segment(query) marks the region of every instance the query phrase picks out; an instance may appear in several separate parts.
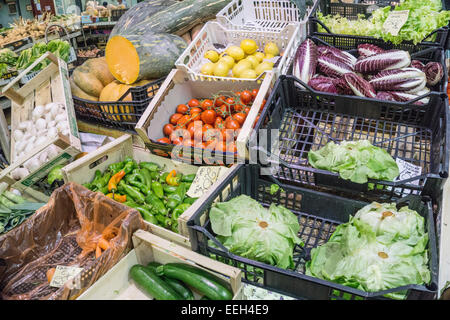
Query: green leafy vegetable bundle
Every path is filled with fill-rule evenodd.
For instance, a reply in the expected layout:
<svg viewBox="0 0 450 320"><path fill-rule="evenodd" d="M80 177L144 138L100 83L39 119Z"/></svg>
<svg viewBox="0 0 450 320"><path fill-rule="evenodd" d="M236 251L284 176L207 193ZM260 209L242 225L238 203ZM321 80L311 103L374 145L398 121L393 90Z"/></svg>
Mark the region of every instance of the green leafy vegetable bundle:
<svg viewBox="0 0 450 320"><path fill-rule="evenodd" d="M0 77L9 72L14 70L16 62L18 57L17 54L10 49L1 49L0 52Z"/></svg>
<svg viewBox="0 0 450 320"><path fill-rule="evenodd" d="M17 61L16 65L17 69L25 69L28 67L41 56L48 51L53 53L68 63L70 52L70 44L66 41L57 39L51 41L47 44L40 42L36 43L30 48L22 51ZM36 66L32 71L38 71L43 69L51 62L47 59L46 59Z"/></svg>
<svg viewBox="0 0 450 320"><path fill-rule="evenodd" d="M311 260L306 263L306 274L312 276L369 292L375 292L412 284L422 285L430 282L431 276L428 267L428 254L427 250L428 236L424 228L424 219L417 212L406 207L397 210L395 203L390 203L381 204L374 202L360 210L346 223L339 225L327 243L311 250ZM405 292L398 292L387 295L391 298L400 299L405 298Z"/></svg>
<svg viewBox="0 0 450 320"><path fill-rule="evenodd" d="M404 0L392 10L409 10L409 14L408 19L400 30L398 35L395 36L383 31L383 25L391 11L391 7L389 6L375 10L370 18L366 19L364 15L360 15L357 20L350 20L339 15L329 15L325 16L319 12L317 14L318 19L322 21L332 33L367 36L378 38L398 44L404 41L412 41L415 45L423 40L436 29L447 26L450 20L450 11L441 11L442 8L441 1L437 0L426 1L418 0ZM434 41L437 35L433 35L432 38L426 39L428 41ZM325 30L319 26L319 32L324 32Z"/></svg>
<svg viewBox="0 0 450 320"><path fill-rule="evenodd" d="M293 249L296 244L303 244L297 235L300 229L297 217L291 211L280 205L272 204L267 210L260 203L246 195L242 195L225 202L213 204L209 214L212 228L217 235L217 239L227 248L233 253L247 258L266 263L282 268L294 268L293 255Z"/></svg>
<svg viewBox="0 0 450 320"><path fill-rule="evenodd" d="M399 169L395 161L384 149L374 146L367 140L361 140L357 141L344 141L337 145L332 141L319 150L308 152L308 160L311 166L320 169L338 172L341 178L347 180L357 183L367 183L369 178L374 179L392 181L399 175Z"/></svg>

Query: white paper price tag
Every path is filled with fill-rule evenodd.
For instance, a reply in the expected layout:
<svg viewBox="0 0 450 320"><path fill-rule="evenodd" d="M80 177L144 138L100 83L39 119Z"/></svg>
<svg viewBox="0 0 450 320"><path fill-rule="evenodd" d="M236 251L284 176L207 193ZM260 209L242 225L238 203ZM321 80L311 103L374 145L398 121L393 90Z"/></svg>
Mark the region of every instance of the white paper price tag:
<svg viewBox="0 0 450 320"><path fill-rule="evenodd" d="M217 180L220 177L227 172L228 168L224 167L216 166L203 166L198 170L195 178L187 193L188 196L194 198L200 197L209 190L209 189Z"/></svg>
<svg viewBox="0 0 450 320"><path fill-rule="evenodd" d="M389 33L394 36L397 36L400 30L406 22L408 19L409 14L409 10L400 10L396 11L391 11L391 12L388 17L385 21L383 25L383 31L387 33Z"/></svg>
<svg viewBox="0 0 450 320"><path fill-rule="evenodd" d="M50 286L59 288L63 286L68 281L72 279L78 275L83 269L83 268L76 267L72 266L57 266L54 274L50 283Z"/></svg>
<svg viewBox="0 0 450 320"><path fill-rule="evenodd" d="M419 176L422 174L422 168L420 167L398 158L396 158L396 162L398 166L400 174L399 175L395 180L395 181L404 180ZM419 185L419 180L413 180L415 181L408 182L408 184L412 184ZM408 193L408 190L403 190L404 193ZM414 192L412 193L416 193L418 192Z"/></svg>

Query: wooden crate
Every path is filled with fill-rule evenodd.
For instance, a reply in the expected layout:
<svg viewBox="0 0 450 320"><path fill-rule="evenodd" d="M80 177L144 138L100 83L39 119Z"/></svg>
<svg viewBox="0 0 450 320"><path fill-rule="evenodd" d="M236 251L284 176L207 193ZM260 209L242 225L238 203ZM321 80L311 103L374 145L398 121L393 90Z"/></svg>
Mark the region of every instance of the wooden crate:
<svg viewBox="0 0 450 320"><path fill-rule="evenodd" d="M153 155L144 148L134 145L131 136L127 134L122 136L64 167L63 172L65 182L75 182L81 184L90 182L94 179L96 170L100 170L103 173L110 164L122 161L128 155L138 162L145 161L153 162L165 167L165 171L175 170L184 174L189 174L196 173L200 167ZM203 195L178 218L178 234L172 231L148 222L146 222L149 231L161 237L169 240L186 247L191 248L187 223L189 219L217 186L232 170L230 168L216 183L212 185L208 192Z"/></svg>
<svg viewBox="0 0 450 320"><path fill-rule="evenodd" d="M36 189L35 184L44 177L46 177L52 168L57 165L66 165L72 158L80 153L78 149L73 147L68 140L68 137L58 134L59 135L50 139L44 144L37 146L25 156L17 159L9 166L7 168L0 172L0 182L5 182L12 187L18 190L22 193L28 194L38 200L47 202L50 198L42 192ZM60 153L38 168L30 173L27 177L18 181L12 178L11 173L17 168L21 167L26 162L46 149L51 145L55 145L63 150Z"/></svg>
<svg viewBox="0 0 450 320"><path fill-rule="evenodd" d="M129 278L129 271L132 266L136 264L146 265L150 262L155 261L162 264L171 263L186 263L205 270L221 278L231 285L233 293L233 300L243 300L244 296L242 291L241 276L241 270L206 257L143 230L139 230L134 233L133 238L134 249L87 290L83 294L79 296L77 300L144 300L153 299L150 295L140 289L136 286L134 281ZM197 300L202 296L194 291L194 295Z"/></svg>
<svg viewBox="0 0 450 320"><path fill-rule="evenodd" d="M69 75L66 62L49 52L47 52L21 73L3 89L2 93L11 100L11 133L17 128L20 122L31 119L31 114L36 105L45 105L51 102L58 102L64 105L67 115L67 120L69 124L69 137L70 145L76 149L81 150L81 145L73 103L69 81ZM46 58L50 59L52 63L42 70L31 80L25 85L19 89L15 89L14 85L19 82L24 77L38 64ZM17 157L15 153L15 141L13 136L11 139L11 162L15 161Z"/></svg>
<svg viewBox="0 0 450 320"><path fill-rule="evenodd" d="M253 128L254 123L264 99L266 99L272 87L273 74L268 72L261 84L256 81L196 81L190 80L182 70L173 69L165 80L145 111L136 126L135 130L143 140L149 150L156 152L155 150L171 151L174 145L161 144L155 141L163 137L162 127L165 123L169 123L169 118L171 114L175 113L176 109L179 104L184 104L192 98L210 98L221 91L225 91L238 92L236 91L259 89L258 94L253 103L251 109L237 138L236 143L238 157L242 159L248 159L249 155L247 148L247 143Z"/></svg>

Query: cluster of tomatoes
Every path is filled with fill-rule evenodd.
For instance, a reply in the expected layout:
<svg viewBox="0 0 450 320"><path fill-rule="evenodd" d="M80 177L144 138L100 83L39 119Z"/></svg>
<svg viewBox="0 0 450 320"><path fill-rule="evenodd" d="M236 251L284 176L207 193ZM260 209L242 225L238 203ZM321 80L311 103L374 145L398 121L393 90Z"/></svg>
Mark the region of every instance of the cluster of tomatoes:
<svg viewBox="0 0 450 320"><path fill-rule="evenodd" d="M161 143L179 145L205 149L209 149L221 152L236 152L236 148L235 141L250 111L250 108L258 93L258 89L251 90L246 90L225 95L219 95L209 99L200 100L196 99L192 99L186 104L179 104L176 109L176 113L171 115L168 123L163 126L163 133L165 137L156 140ZM263 110L266 100L264 100L260 107L259 113ZM254 121L253 128L255 126L259 118L259 114Z"/></svg>

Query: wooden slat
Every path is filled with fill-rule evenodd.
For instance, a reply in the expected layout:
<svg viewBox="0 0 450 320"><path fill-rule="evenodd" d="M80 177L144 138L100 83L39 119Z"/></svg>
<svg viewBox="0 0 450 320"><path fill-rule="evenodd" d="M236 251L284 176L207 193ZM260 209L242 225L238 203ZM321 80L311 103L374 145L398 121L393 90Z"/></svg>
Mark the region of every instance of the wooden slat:
<svg viewBox="0 0 450 320"><path fill-rule="evenodd" d="M35 105L37 106L39 105L44 106L49 103L52 102L51 91L51 85L50 78L48 78L48 79L40 83L40 84L35 90Z"/></svg>
<svg viewBox="0 0 450 320"><path fill-rule="evenodd" d="M440 243L438 244L440 249L439 256L439 276L438 295L440 295L440 291L444 288L447 282L450 281L450 179L448 179L445 184L443 190L442 212L441 216L440 237Z"/></svg>

